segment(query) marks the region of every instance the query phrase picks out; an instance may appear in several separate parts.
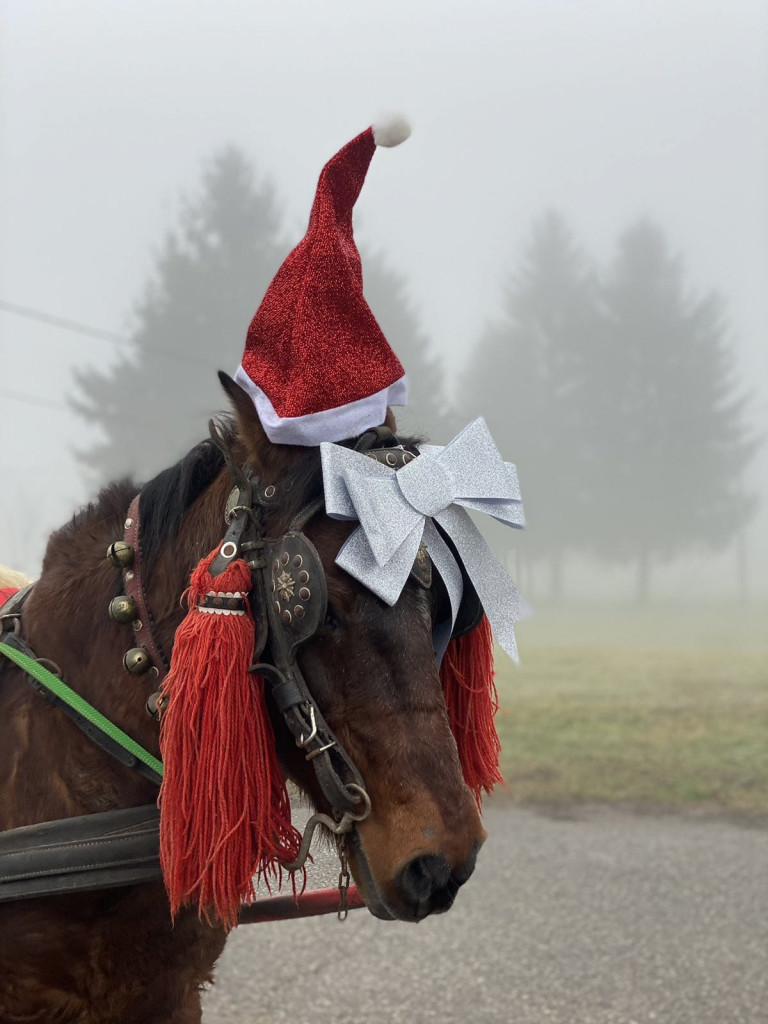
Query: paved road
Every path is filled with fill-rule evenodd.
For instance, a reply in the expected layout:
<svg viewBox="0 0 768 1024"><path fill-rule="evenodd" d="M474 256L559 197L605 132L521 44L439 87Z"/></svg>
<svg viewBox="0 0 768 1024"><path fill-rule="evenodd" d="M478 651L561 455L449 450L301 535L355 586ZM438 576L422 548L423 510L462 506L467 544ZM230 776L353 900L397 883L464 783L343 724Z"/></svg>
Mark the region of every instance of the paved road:
<svg viewBox="0 0 768 1024"><path fill-rule="evenodd" d="M413 925L376 921L364 910L354 911L343 925L333 917L241 927L231 938L219 968L216 988L206 995L204 1022L214 1024L536 1024L768 1024L768 831L717 821L706 822L592 810L560 820L494 803L485 814L489 837L475 873L448 914Z"/></svg>

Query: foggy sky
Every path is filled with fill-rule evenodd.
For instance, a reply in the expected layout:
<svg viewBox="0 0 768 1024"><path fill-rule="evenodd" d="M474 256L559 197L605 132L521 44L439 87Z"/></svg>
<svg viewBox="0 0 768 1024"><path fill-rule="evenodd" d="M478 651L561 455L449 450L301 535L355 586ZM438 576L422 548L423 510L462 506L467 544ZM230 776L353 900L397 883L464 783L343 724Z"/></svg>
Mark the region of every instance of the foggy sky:
<svg viewBox="0 0 768 1024"><path fill-rule="evenodd" d="M459 3L448 0L274 2L109 0L4 0L0 41L0 299L115 331L127 331L160 243L179 213L179 195L197 187L202 163L216 148L233 141L274 181L287 214L284 237L293 244L303 235L318 173L330 155L384 111L403 111L415 132L402 148L377 153L356 211L358 239L383 251L408 280L426 332L449 368L452 387L460 387L462 359L500 303L501 290L534 217L549 205L562 210L589 253L607 261L617 233L644 213L657 220L685 261L692 289L716 288L725 294L746 385L757 392L756 427L768 428L768 133L768 5L758 0L648 0L632 3L541 0ZM35 571L42 536L88 494L67 447L85 442L88 429L65 409L73 366L112 361L115 347L0 312L0 405L5 443L0 513L0 560ZM43 472L53 481L54 498L43 507L29 501ZM10 400L5 390L38 397L56 408ZM754 475L768 476L765 453Z"/></svg>

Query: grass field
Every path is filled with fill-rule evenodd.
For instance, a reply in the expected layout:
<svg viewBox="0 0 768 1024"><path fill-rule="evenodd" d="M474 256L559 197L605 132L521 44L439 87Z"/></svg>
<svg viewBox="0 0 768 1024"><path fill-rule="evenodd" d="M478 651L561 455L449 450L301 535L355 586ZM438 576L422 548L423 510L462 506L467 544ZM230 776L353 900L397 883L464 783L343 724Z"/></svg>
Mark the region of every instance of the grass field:
<svg viewBox="0 0 768 1024"><path fill-rule="evenodd" d="M648 610L584 608L546 612L518 629L523 667L517 669L501 655L497 659L500 710L496 722L502 742L502 766L510 797L519 803L610 802L638 806L722 811L757 817L768 816L768 609L730 611L672 608Z"/></svg>

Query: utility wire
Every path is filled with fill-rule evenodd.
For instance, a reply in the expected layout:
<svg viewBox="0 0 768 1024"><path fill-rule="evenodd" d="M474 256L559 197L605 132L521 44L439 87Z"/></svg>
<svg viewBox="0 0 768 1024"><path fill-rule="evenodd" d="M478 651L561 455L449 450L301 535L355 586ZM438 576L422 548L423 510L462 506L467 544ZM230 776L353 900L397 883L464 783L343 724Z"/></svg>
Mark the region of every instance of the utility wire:
<svg viewBox="0 0 768 1024"><path fill-rule="evenodd" d="M88 337L119 344L131 344L132 340L130 337L50 314L32 308L26 307L0 299L0 310L9 313L70 331ZM154 345L151 349L152 353L176 361L199 366L212 371L218 369L213 363L199 358L189 353Z"/></svg>
<svg viewBox="0 0 768 1024"><path fill-rule="evenodd" d="M0 307L3 311L75 332L82 335L116 343L123 343L130 342L129 337L113 332L107 331L78 322L26 307L0 299Z"/></svg>
<svg viewBox="0 0 768 1024"><path fill-rule="evenodd" d="M32 395L9 390L4 388L0 388L0 397L28 404L69 411L65 403L52 400Z"/></svg>

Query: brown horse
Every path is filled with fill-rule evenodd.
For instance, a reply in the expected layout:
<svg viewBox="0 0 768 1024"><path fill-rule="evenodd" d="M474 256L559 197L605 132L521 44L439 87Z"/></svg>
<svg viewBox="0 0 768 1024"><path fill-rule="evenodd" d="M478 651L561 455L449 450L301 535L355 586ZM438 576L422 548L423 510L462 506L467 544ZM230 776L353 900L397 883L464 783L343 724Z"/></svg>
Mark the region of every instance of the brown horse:
<svg viewBox="0 0 768 1024"><path fill-rule="evenodd" d="M299 653L299 663L318 707L361 773L371 800L371 813L352 833L349 848L351 872L371 912L380 918L414 921L449 908L460 885L470 876L484 834L475 800L464 781L436 667L432 635L434 592L410 582L391 608L340 569L334 559L355 525L330 519L321 509L308 521L304 532L318 550L327 579L328 609L324 622ZM164 886L159 882L74 895L59 895L0 905L0 1021L190 1023L201 1018L200 992L225 944L225 929L201 919L196 909L185 906L172 922ZM23 611L24 637L39 657L55 661L67 683L155 755L159 755L157 722L145 713L152 683L126 675L121 659L131 643L131 625L109 621L106 607L122 590L119 575L104 557L107 547L121 536L128 506L139 489L126 480L111 486L49 539L40 580ZM3 663L0 667L0 829L149 803L157 798L157 788L90 742L61 711L42 701L20 669ZM159 644L170 652L183 614L179 602L195 565L222 540L222 511L233 482L218 448L206 441L141 489L142 557L147 600ZM264 484L280 484L281 498L267 511L266 536L281 537L298 511L323 492L319 450L273 445L265 436L251 404L231 381L227 384L236 412L229 439L236 464L249 466ZM285 772L321 810L330 810L313 772L274 708L270 708L280 760Z"/></svg>

